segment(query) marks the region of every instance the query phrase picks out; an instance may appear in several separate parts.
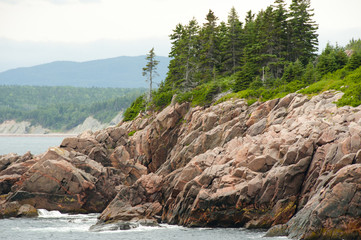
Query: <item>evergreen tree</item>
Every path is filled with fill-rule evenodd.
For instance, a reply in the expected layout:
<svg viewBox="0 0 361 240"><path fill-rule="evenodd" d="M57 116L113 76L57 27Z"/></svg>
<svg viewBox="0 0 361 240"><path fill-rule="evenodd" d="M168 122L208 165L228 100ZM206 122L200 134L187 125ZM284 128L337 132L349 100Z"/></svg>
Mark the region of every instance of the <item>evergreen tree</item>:
<svg viewBox="0 0 361 240"><path fill-rule="evenodd" d="M347 43L346 49L349 50L353 51L354 52L361 52L361 39L355 40L353 37L353 40L352 38L348 44Z"/></svg>
<svg viewBox="0 0 361 240"><path fill-rule="evenodd" d="M282 76L284 67L287 63L286 59L287 59L289 44L289 33L288 24L287 20L289 16L289 14L286 8L286 5L283 0L276 0L274 5L272 14L273 14L272 22L273 28L269 36L270 36L268 42L272 46L272 50L271 54L275 54L277 56L276 60L269 65L271 74L275 77L278 78Z"/></svg>
<svg viewBox="0 0 361 240"><path fill-rule="evenodd" d="M322 75L335 71L344 67L348 61L347 56L343 48L341 48L338 46L334 47L332 46L328 43L320 56L319 56L317 64L317 68L318 72Z"/></svg>
<svg viewBox="0 0 361 240"><path fill-rule="evenodd" d="M249 10L245 19L245 25L243 31L244 46L241 57L241 66L240 70L236 74L236 78L235 83L232 89L236 92L246 89L254 79L254 78L258 72L259 68L257 64L257 60L256 58L258 54L257 51L257 30L255 21L254 17L256 16Z"/></svg>
<svg viewBox="0 0 361 240"><path fill-rule="evenodd" d="M312 19L313 15L314 17L313 11L310 7L310 0L292 0L290 7L290 18L289 22L290 36L290 44L289 49L288 60L293 62L299 59L305 65L312 59L316 56L315 52L317 51L318 39L318 34L316 33L318 26Z"/></svg>
<svg viewBox="0 0 361 240"><path fill-rule="evenodd" d="M188 86L193 87L194 85L194 75L197 73L198 69L198 56L199 40L198 38L199 26L194 17L185 28L185 45L184 43L185 49L185 77L184 75L185 80L185 84L188 88Z"/></svg>
<svg viewBox="0 0 361 240"><path fill-rule="evenodd" d="M218 27L218 41L219 43L218 48L219 54L217 58L218 65L218 72L222 75L228 75L231 73L228 65L230 56L229 49L229 30L226 23L222 21Z"/></svg>
<svg viewBox="0 0 361 240"><path fill-rule="evenodd" d="M219 61L218 62L219 52L219 38L218 40L219 29L217 26L217 22L218 18L217 18L212 10L209 11L206 17L206 22L203 27L200 31L200 63L201 81L208 81L215 78Z"/></svg>
<svg viewBox="0 0 361 240"><path fill-rule="evenodd" d="M173 89L177 88L180 84L180 83L184 81L184 73L185 71L184 62L182 58L182 54L184 53L185 45L184 47L185 37L185 27L181 24L177 24L176 27L171 35L169 35L171 42L172 46L169 55L172 59L169 64L167 76L166 78L164 87L167 87ZM162 90L162 85L161 88Z"/></svg>
<svg viewBox="0 0 361 240"><path fill-rule="evenodd" d="M361 66L361 52L354 52L351 56L347 65L347 69L352 70L354 70Z"/></svg>
<svg viewBox="0 0 361 240"><path fill-rule="evenodd" d="M309 62L305 69L304 73L302 77L302 81L307 84L311 84L319 80L320 77L319 74L314 66L315 65L311 62Z"/></svg>
<svg viewBox="0 0 361 240"><path fill-rule="evenodd" d="M244 45L244 43L242 40L243 34L242 23L239 19L238 13L234 7L232 7L230 12L228 16L227 27L227 32L226 36L224 40L224 46L222 50L224 53L224 68L227 73L231 73L233 74L239 69L241 56Z"/></svg>
<svg viewBox="0 0 361 240"><path fill-rule="evenodd" d="M195 86L195 76L198 70L198 66L199 58L198 60L199 40L198 38L199 26L197 22L194 18L188 23L190 24L184 26L179 23L176 28L170 36L172 43L171 51L169 55L172 59L170 62L169 69L166 81L167 85L172 84L172 89L181 87L187 89Z"/></svg>
<svg viewBox="0 0 361 240"><path fill-rule="evenodd" d="M156 56L154 52L154 48L152 48L146 56L147 63L145 67L143 67L143 76L147 76L147 80L149 83L149 90L148 101L150 102L152 99L152 90L153 78L158 74L156 70L157 70L157 66L159 62L155 58Z"/></svg>
<svg viewBox="0 0 361 240"><path fill-rule="evenodd" d="M265 11L260 11L255 21L256 27L257 40L253 45L256 51L255 54L256 62L258 66L260 73L262 68L269 67L273 67L273 63L277 61L276 49L275 49L278 39L274 38L272 35L274 32L273 16L273 12L272 7L268 7Z"/></svg>
<svg viewBox="0 0 361 240"><path fill-rule="evenodd" d="M301 80L304 73L304 68L301 61L297 59L294 63L291 63L285 68L284 73L282 79L285 82L290 82L296 80Z"/></svg>

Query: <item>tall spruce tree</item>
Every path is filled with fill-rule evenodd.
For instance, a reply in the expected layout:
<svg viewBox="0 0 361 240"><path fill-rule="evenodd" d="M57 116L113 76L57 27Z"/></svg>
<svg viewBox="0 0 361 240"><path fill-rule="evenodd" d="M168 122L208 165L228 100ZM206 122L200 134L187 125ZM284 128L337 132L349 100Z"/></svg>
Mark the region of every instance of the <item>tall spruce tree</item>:
<svg viewBox="0 0 361 240"><path fill-rule="evenodd" d="M317 60L317 68L318 72L322 75L335 71L344 67L348 61L347 56L343 48L341 48L338 46L334 47L328 43Z"/></svg>
<svg viewBox="0 0 361 240"><path fill-rule="evenodd" d="M226 23L222 21L219 25L218 35L219 47L218 45L219 55L217 61L219 61L218 66L218 72L222 75L226 75L231 74L228 64L229 64L230 53L229 52L229 30Z"/></svg>
<svg viewBox="0 0 361 240"><path fill-rule="evenodd" d="M146 76L147 78L146 82L147 80L149 83L149 88L148 101L150 102L152 99L152 86L154 77L157 76L157 66L159 62L155 58L156 56L154 52L154 48L152 48L146 56L147 63L145 67L143 67L143 76Z"/></svg>
<svg viewBox="0 0 361 240"><path fill-rule="evenodd" d="M205 82L215 78L216 74L219 54L219 43L218 39L219 29L217 26L217 22L218 18L217 18L212 10L209 11L206 17L206 21L203 26L203 27L200 31L200 63L201 81Z"/></svg>
<svg viewBox="0 0 361 240"><path fill-rule="evenodd" d="M286 61L288 53L289 45L289 33L288 24L287 20L289 16L284 0L276 0L273 6L273 15L272 22L273 28L270 34L269 42L272 46L272 50L271 54L275 54L277 57L276 61L275 61L269 66L271 74L276 78L278 78L282 76L284 68L287 62Z"/></svg>
<svg viewBox="0 0 361 240"><path fill-rule="evenodd" d="M318 34L316 33L318 26L312 18L314 15L313 10L310 6L310 0L292 0L290 7L290 21L289 19L290 39L289 56L288 60L293 62L299 59L305 66L313 58L316 56L315 52L317 51L318 41Z"/></svg>
<svg viewBox="0 0 361 240"><path fill-rule="evenodd" d="M184 72L185 86L186 88L193 87L194 87L194 81L195 77L194 77L198 70L198 60L199 37L198 39L199 26L195 18L193 18L188 24L185 28L185 42L184 46L185 46L184 52L185 56L185 74Z"/></svg>
<svg viewBox="0 0 361 240"><path fill-rule="evenodd" d="M255 21L257 32L256 30L257 35L257 39L256 43L252 46L255 48L256 57L257 57L255 62L259 65L259 69L263 69L263 68L267 67L277 60L276 52L275 47L277 43L278 39L274 39L272 35L274 31L273 18L273 11L271 5L264 11L260 11Z"/></svg>
<svg viewBox="0 0 361 240"><path fill-rule="evenodd" d="M169 69L166 81L169 85L171 82L174 88L182 88L186 89L194 87L195 83L194 82L195 77L194 76L198 70L198 61L199 40L198 38L199 26L196 20L194 18L188 23L190 24L184 26L180 24L177 25L176 28L170 36L172 43L171 51L169 55L172 59L170 62Z"/></svg>
<svg viewBox="0 0 361 240"><path fill-rule="evenodd" d="M184 62L182 58L182 55L184 52L185 27L181 24L177 24L176 27L171 35L169 35L172 44L170 52L168 56L172 58L169 64L167 76L165 82L166 87L173 89L178 88L178 87L184 80Z"/></svg>
<svg viewBox="0 0 361 240"><path fill-rule="evenodd" d="M248 11L245 20L245 25L243 31L244 47L242 51L241 60L241 65L240 69L236 74L236 79L233 88L234 92L240 91L246 89L253 80L257 73L259 69L257 62L257 45L256 47L257 41L257 28L255 20L255 15L250 11Z"/></svg>
<svg viewBox="0 0 361 240"><path fill-rule="evenodd" d="M224 67L226 72L234 74L239 68L241 56L244 45L243 38L242 40L243 35L242 28L242 23L239 19L238 13L234 7L232 7L228 16L226 37L223 42L224 42L224 47L222 50L225 56L224 61Z"/></svg>

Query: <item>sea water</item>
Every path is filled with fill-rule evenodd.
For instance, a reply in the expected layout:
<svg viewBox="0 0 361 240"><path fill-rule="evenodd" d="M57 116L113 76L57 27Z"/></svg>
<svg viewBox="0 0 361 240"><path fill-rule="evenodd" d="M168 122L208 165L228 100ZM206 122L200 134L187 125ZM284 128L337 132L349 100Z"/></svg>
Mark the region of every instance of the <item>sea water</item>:
<svg viewBox="0 0 361 240"><path fill-rule="evenodd" d="M85 239L89 240L104 239L111 240L115 239L130 240L167 240L171 239L178 240L201 240L205 239L210 240L216 239L225 240L265 240L288 239L283 237L271 238L267 238L263 237L265 233L261 231L252 231L243 229L235 228L224 229L220 228L188 228L177 226L162 224L157 227L141 227L129 230L110 231L100 232L93 232L88 229L97 222L98 214L78 214L74 215L68 214L62 214L57 211L38 210L40 215L37 218L5 219L0 220L0 239L9 240L36 240L40 239L49 240L74 240Z"/></svg>
<svg viewBox="0 0 361 240"><path fill-rule="evenodd" d="M83 239L92 240L102 239L113 240L170 240L201 240L205 239L210 240L216 239L225 240L267 240L288 239L283 237L271 238L267 238L263 237L266 232L260 231L248 230L240 228L188 228L177 226L162 224L158 227L141 227L129 230L110 231L100 232L93 232L88 230L92 225L96 224L99 214L63 214L57 211L38 210L39 217L35 218L22 218L0 219L0 240L42 240L79 240ZM12 152L14 153L23 154L30 150L34 154L39 154L46 151L50 147L55 146L59 146L65 136L50 137L52 136L42 137L37 136L17 137L6 137L2 136L0 139L0 155Z"/></svg>
<svg viewBox="0 0 361 240"><path fill-rule="evenodd" d="M20 136L9 136L11 135L1 136L0 134L0 155L11 153L16 153L22 155L29 151L33 154L39 154L45 152L49 147L58 146L60 145L62 141L66 136L64 135L42 135L44 136L39 135L35 136L31 135L25 136L24 135Z"/></svg>

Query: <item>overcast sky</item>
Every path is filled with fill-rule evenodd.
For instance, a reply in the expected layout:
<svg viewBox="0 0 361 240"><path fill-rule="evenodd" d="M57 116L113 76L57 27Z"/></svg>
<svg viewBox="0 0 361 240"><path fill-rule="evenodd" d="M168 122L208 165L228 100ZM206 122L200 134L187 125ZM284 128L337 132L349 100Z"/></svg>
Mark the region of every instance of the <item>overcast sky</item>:
<svg viewBox="0 0 361 240"><path fill-rule="evenodd" d="M213 10L220 20L226 21L230 9L233 5L238 12L242 22L248 9L257 12L272 4L275 0L126 0L0 0L0 71L18 67L30 66L48 62L61 60L82 61L121 56L131 56L144 55L154 46L157 55L167 56L170 48L170 44L168 36L177 23L186 24L193 16L202 24L209 9ZM361 16L359 12L361 8L361 0L312 0L315 16L314 18L319 25L319 40L321 49L329 42L344 45L352 38L361 38Z"/></svg>

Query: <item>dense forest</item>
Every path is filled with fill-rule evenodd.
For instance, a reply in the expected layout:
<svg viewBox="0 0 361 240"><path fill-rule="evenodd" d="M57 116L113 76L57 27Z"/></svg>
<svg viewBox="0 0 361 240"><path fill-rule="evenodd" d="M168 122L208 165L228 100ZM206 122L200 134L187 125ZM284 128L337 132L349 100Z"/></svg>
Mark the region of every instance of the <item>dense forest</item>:
<svg viewBox="0 0 361 240"><path fill-rule="evenodd" d="M114 88L88 88L66 87L50 87L20 86L0 86L0 123L6 120L29 121L35 125L39 124L47 128L60 131L68 130L82 123L88 116L92 116L100 121L104 123L110 122L119 112L125 109L139 96L144 93L146 89L142 88L136 89Z"/></svg>
<svg viewBox="0 0 361 240"><path fill-rule="evenodd" d="M241 21L235 8L230 9L227 21L219 23L215 13L210 9L203 25L198 24L197 19L191 19L187 25L178 24L170 36L172 46L170 54L171 59L167 77L153 94L153 101L147 102L144 96L139 97L125 113L125 120L131 120L141 111L147 109L159 110L168 105L175 93L177 102L189 101L194 105L208 105L214 102L215 97L224 95L218 102L235 97L248 99L250 104L258 100L263 101L277 97L281 97L330 78L331 74L336 79L343 81L347 80L347 76L352 75L361 64L361 40L353 40L345 47L327 45L320 55L317 54L318 46L318 26L313 19L314 14L310 4L310 0L293 0L288 8L284 0L277 0L271 5L256 14L250 11L246 14L245 21ZM345 91L355 85L361 90L361 79L357 81L353 78L342 90L336 83L332 89ZM361 103L361 95L343 101L343 104L355 105ZM326 90L328 83L321 88L309 88L315 91Z"/></svg>

